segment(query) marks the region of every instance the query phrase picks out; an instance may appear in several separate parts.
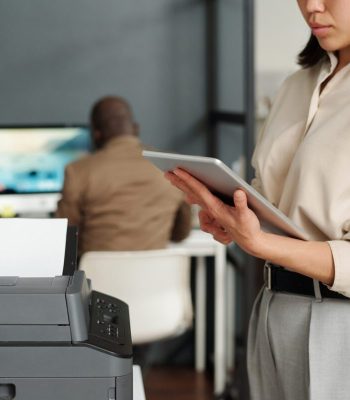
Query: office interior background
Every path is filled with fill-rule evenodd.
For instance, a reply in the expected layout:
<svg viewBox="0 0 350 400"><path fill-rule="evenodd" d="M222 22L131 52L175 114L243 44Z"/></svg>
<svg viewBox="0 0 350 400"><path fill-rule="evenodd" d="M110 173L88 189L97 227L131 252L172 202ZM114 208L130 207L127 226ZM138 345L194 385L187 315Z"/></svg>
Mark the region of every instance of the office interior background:
<svg viewBox="0 0 350 400"><path fill-rule="evenodd" d="M253 149L245 149L245 135L250 134L254 139L268 112L273 95L285 76L296 69L295 57L307 38L308 34L294 0L254 0L247 19L247 0L98 0L83 0L52 2L40 0L14 0L10 2L2 0L0 4L0 125L56 125L87 124L90 107L98 98L110 94L125 97L132 106L135 118L140 126L140 137L145 144L164 150L200 155L214 155L244 175L249 161L244 158ZM217 121L214 134L211 130L209 116L214 110L232 115ZM254 83L250 94L255 113L247 115L247 79ZM250 67L246 64L247 46L253 49L250 59ZM249 126L254 128L254 132L247 132L247 118L253 118ZM239 291L238 303L244 298L244 291Z"/></svg>

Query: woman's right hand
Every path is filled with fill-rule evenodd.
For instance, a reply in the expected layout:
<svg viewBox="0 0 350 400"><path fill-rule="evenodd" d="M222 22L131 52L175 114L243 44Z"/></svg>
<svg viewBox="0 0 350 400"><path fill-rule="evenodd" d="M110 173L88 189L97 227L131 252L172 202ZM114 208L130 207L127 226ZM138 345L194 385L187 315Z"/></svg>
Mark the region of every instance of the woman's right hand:
<svg viewBox="0 0 350 400"><path fill-rule="evenodd" d="M242 190L236 190L233 195L232 206L224 203L217 197L210 192L206 186L185 171L176 168L173 172L166 173L165 176L172 184L181 190L186 194L187 201L192 204L198 204L201 208L199 215L201 229L213 235L214 239L224 244L234 241L243 249L250 254L255 254L256 249L259 244L259 239L264 232L260 229L260 224L258 219L254 212L248 207L246 193Z"/></svg>

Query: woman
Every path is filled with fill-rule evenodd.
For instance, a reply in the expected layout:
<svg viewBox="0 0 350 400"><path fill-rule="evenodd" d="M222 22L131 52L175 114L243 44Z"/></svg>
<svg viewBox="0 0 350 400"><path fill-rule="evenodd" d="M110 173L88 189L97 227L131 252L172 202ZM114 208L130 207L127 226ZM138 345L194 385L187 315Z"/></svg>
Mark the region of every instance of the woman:
<svg viewBox="0 0 350 400"><path fill-rule="evenodd" d="M256 175L253 184L262 194L309 234L312 240L306 241L280 236L262 231L257 216L247 207L247 197L241 189L233 194L234 206L225 205L200 183L184 171L178 169L165 175L171 182L186 193L189 202L199 204L201 228L222 243L227 244L233 241L249 254L270 262L265 265L267 280L255 303L250 322L248 345L248 369L252 400L342 400L350 398L350 381L349 377L350 347L350 132L350 0L298 0L300 10L311 30L311 39L299 56L300 70L287 79L278 94L259 140L253 159Z"/></svg>

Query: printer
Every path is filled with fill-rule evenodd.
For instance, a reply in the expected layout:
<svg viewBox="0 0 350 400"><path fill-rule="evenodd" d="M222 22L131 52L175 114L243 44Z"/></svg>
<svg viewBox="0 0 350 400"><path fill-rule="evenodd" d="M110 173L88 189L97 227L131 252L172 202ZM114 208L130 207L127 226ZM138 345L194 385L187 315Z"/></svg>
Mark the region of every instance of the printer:
<svg viewBox="0 0 350 400"><path fill-rule="evenodd" d="M74 270L72 274L53 277L14 277L8 276L0 277L0 400L7 400L133 400L132 388L133 384L132 369L132 348L128 307L124 302L110 296L92 290L90 281L86 277L84 272Z"/></svg>

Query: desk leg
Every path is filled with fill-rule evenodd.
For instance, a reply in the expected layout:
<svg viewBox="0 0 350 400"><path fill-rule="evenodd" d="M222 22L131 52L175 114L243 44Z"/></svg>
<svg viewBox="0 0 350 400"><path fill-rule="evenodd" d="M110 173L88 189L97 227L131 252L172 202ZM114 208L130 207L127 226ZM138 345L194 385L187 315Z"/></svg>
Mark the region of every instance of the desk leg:
<svg viewBox="0 0 350 400"><path fill-rule="evenodd" d="M236 302L236 284L235 280L236 278L234 269L232 266L228 267L227 265L226 294L226 305L227 303L226 310L226 356L227 370L232 373L234 367L235 355L235 342Z"/></svg>
<svg viewBox="0 0 350 400"><path fill-rule="evenodd" d="M205 370L206 348L206 279L205 257L197 257L196 262L196 299L195 322L195 368L197 372L201 372Z"/></svg>
<svg viewBox="0 0 350 400"><path fill-rule="evenodd" d="M226 305L226 247L218 243L215 258L215 332L214 355L214 394L217 395L224 393L226 382L226 365L225 342L225 337L226 331L225 327Z"/></svg>

